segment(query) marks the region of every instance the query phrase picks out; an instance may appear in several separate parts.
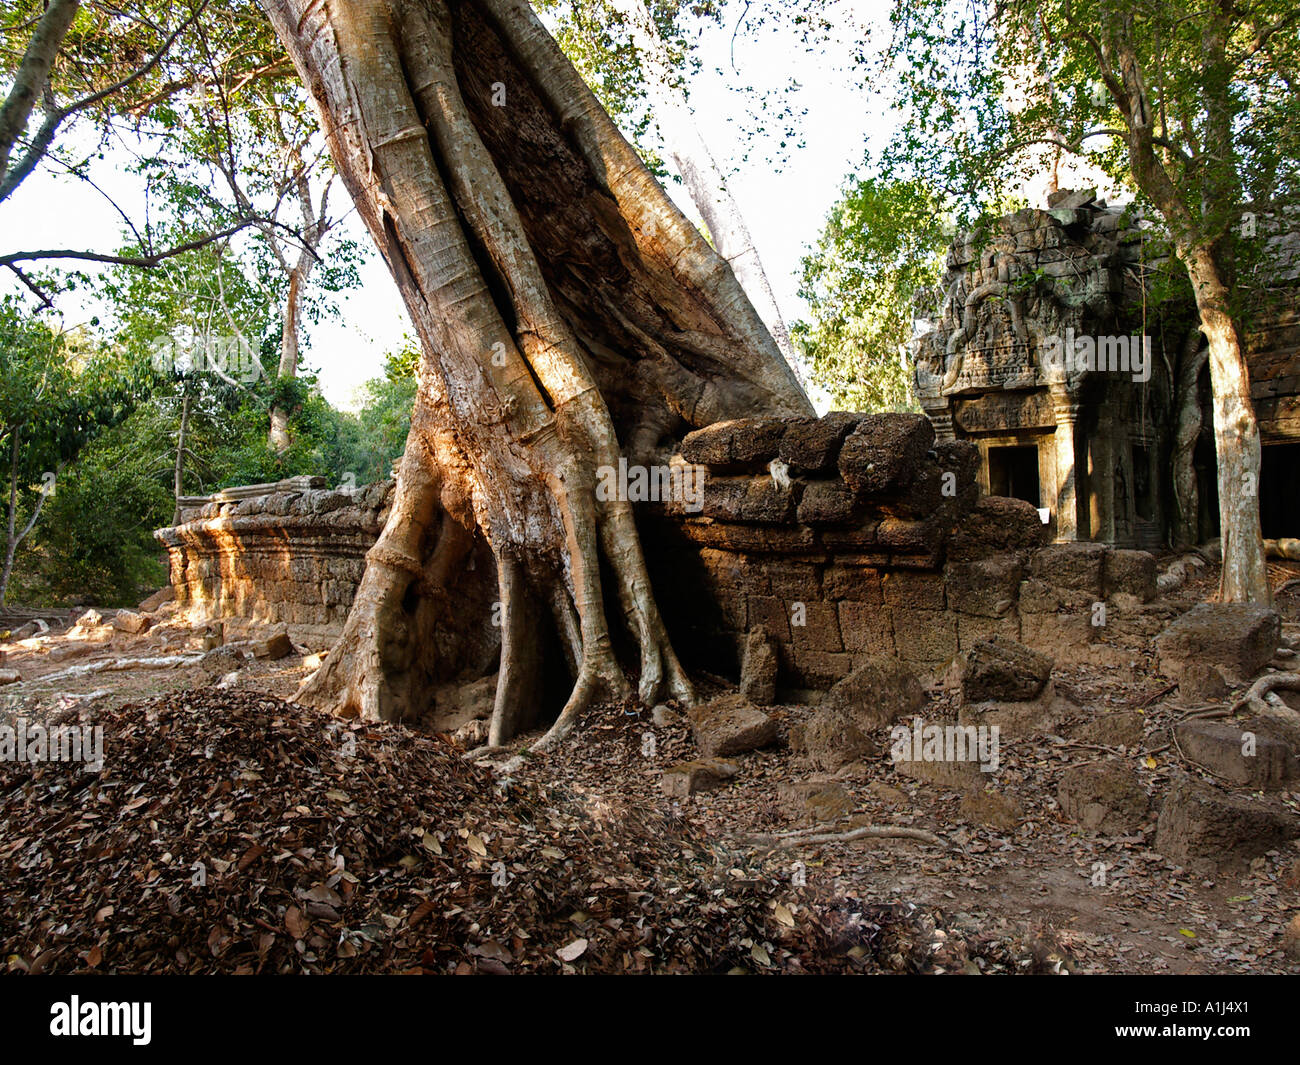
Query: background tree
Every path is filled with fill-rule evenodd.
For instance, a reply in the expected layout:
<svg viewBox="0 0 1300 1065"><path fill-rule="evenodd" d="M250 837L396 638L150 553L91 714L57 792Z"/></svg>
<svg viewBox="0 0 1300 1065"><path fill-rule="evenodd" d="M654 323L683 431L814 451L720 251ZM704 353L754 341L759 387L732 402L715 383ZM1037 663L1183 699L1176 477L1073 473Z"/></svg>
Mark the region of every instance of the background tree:
<svg viewBox="0 0 1300 1065"><path fill-rule="evenodd" d="M942 273L948 230L942 206L923 188L912 182L885 184L874 179L850 177L843 197L833 206L813 252L803 258L800 295L807 301L811 319L794 323L793 338L810 367L813 380L828 392L836 409L872 411L917 409L912 392L909 353L914 337L914 320L928 313L925 297Z"/></svg>
<svg viewBox="0 0 1300 1065"><path fill-rule="evenodd" d="M138 249L130 255L84 248L0 249L0 263L47 306L52 293L33 278L31 271L40 263L129 263L146 267L252 224L252 217L240 217L218 232L189 232L179 245L169 247L156 239L146 220L133 219L95 183L90 173L118 132L118 120L140 120L156 106L164 109L172 94L189 84L186 63L175 60L194 45L194 30L207 4L144 3L125 10L115 5L71 0L15 0L0 9L0 77L10 82L0 108L0 218L14 192L39 165L90 183L134 230ZM228 75L235 80L255 79L269 72L253 63L233 68ZM77 129L93 131L94 137L70 136ZM256 8L245 3L239 10L256 14ZM283 74L283 57L275 59Z"/></svg>
<svg viewBox="0 0 1300 1065"><path fill-rule="evenodd" d="M4 605L17 551L38 521L48 499L56 491L58 474L98 432L123 420L138 394L129 367L112 354L80 351L68 338L25 316L11 298L0 301L0 448L3 453L6 483L4 560L0 573L0 606Z"/></svg>
<svg viewBox="0 0 1300 1065"><path fill-rule="evenodd" d="M1174 253L1188 274L1207 345L1213 403L1223 555L1222 596L1227 600L1271 600L1259 523L1258 490L1260 446L1242 340L1245 308L1237 287L1244 212L1281 216L1295 200L1300 118L1294 105L1294 75L1300 51L1300 12L1283 0L1213 3L1192 9L1168 0L1136 5L1108 0L1021 0L956 4L942 0L898 0L893 15L903 127L888 153L886 174L916 179L977 205L1039 163L1035 148L1046 145L1105 168L1118 183L1133 187L1162 220Z"/></svg>
<svg viewBox="0 0 1300 1065"><path fill-rule="evenodd" d="M691 102L691 84L701 65L697 47L702 34L733 25L731 82L737 98L749 111L740 127L745 148L775 127L782 131L779 154L796 144L800 119L792 104L794 84L777 91L758 91L737 75L735 63L736 38L760 25L770 32L785 32L805 46L815 46L831 29L826 13L834 6L819 0L809 3L681 3L676 0L547 0L536 5L555 26L557 40L624 133L631 138L649 167L660 179L680 181L703 221L708 239L729 263L788 361L799 373L796 352L747 223L729 187L736 168L726 160L727 146L711 144L701 133Z"/></svg>

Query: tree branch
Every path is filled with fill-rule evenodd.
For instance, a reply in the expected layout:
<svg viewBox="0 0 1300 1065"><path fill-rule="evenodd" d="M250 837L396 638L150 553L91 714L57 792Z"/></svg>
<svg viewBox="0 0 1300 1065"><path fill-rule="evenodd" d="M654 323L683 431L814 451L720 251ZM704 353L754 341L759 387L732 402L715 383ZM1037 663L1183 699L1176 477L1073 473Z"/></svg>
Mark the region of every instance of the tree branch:
<svg viewBox="0 0 1300 1065"><path fill-rule="evenodd" d="M0 265L9 266L18 262L55 259L68 259L147 268L157 266L165 260L200 248L230 236L249 226L260 224L262 220L255 217L246 217L224 229L181 244L167 250L143 256L131 256L62 249L55 249L18 252L0 255Z"/></svg>
<svg viewBox="0 0 1300 1065"><path fill-rule="evenodd" d="M69 116L92 106L127 87L154 68L181 34L198 19L208 1L201 0L190 16L168 35L159 48L139 67L110 85L63 107L56 107L50 102L46 108L46 116L41 128L20 161L10 170L0 167L0 203L4 201L31 172L47 151L59 127ZM0 162L7 163L9 149L5 147L2 130L0 130ZM9 142L9 147L25 125L33 103L29 102L22 116L23 124ZM72 0L59 0L67 4Z"/></svg>
<svg viewBox="0 0 1300 1065"><path fill-rule="evenodd" d="M16 74L13 87L0 109L0 177L7 173L9 157L14 143L26 127L31 111L46 85L59 49L70 28L79 7L79 0L50 0L31 40Z"/></svg>

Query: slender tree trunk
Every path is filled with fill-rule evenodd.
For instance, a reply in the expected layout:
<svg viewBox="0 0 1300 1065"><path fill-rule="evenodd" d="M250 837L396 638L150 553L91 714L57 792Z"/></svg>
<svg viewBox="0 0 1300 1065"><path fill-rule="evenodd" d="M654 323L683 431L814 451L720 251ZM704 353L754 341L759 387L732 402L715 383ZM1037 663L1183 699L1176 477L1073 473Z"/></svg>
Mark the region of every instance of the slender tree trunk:
<svg viewBox="0 0 1300 1065"><path fill-rule="evenodd" d="M176 456L174 465L173 478L174 512L173 525L179 524L181 511L180 502L183 490L184 457L187 444L188 423L191 409L191 398L187 393L183 398L181 414L177 438Z"/></svg>
<svg viewBox="0 0 1300 1065"><path fill-rule="evenodd" d="M1212 390L1223 563L1220 592L1223 601L1270 604L1272 599L1261 532L1258 495L1261 464L1260 437L1251 394L1249 372L1235 323L1229 312L1228 291L1213 253L1203 245L1179 250L1191 279L1204 334L1207 338Z"/></svg>
<svg viewBox="0 0 1300 1065"><path fill-rule="evenodd" d="M644 0L611 0L612 5L624 18L630 34L640 55L656 121L663 135L668 152L719 253L727 260L789 364L799 372L790 337L746 222L728 188L727 180L699 131L684 92L677 86L666 48Z"/></svg>
<svg viewBox="0 0 1300 1065"><path fill-rule="evenodd" d="M19 465L19 439L17 426L12 430L11 441L11 464L9 482L9 495L7 512L6 543L3 570L0 574L0 608L7 604L7 591L17 547L16 527Z"/></svg>
<svg viewBox="0 0 1300 1065"><path fill-rule="evenodd" d="M1260 438L1250 391L1249 373L1228 297L1230 277L1217 247L1224 242L1213 231L1213 214L1240 200L1232 195L1231 165L1235 156L1226 98L1227 76L1212 78L1205 105L1207 142L1198 183L1200 213L1194 214L1185 199L1186 189L1179 186L1155 149L1157 115L1133 40L1134 17L1130 7L1102 8L1104 37L1100 52L1113 93L1125 118L1131 170L1140 189L1154 202L1172 231L1176 252L1189 274L1208 349L1213 402L1223 562L1220 595L1226 601L1271 602L1259 516ZM1231 14L1227 6L1210 5L1211 25L1204 36L1204 69L1226 75L1225 51Z"/></svg>
<svg viewBox="0 0 1300 1065"><path fill-rule="evenodd" d="M299 336L302 293L307 283L315 257L304 251L289 275L289 284L284 307L280 358L276 380L283 381L290 380L296 377L300 357ZM272 406L269 436L269 445L279 454L285 453L291 445L291 438L288 427L289 411L279 403Z"/></svg>
<svg viewBox="0 0 1300 1065"><path fill-rule="evenodd" d="M1174 395L1175 429L1171 461L1175 511L1171 538L1173 547L1182 549L1199 543L1199 491L1194 463L1195 447L1202 428L1199 381L1209 355L1199 328L1192 328L1180 354L1176 375Z"/></svg>
<svg viewBox="0 0 1300 1065"><path fill-rule="evenodd" d="M0 105L0 185L9 172L9 160L13 146L26 128L32 109L45 88L59 50L79 9L79 0L49 0L16 72L8 95Z"/></svg>
<svg viewBox="0 0 1300 1065"><path fill-rule="evenodd" d="M501 653L492 735L500 743L529 712L531 667L522 640L537 641L542 623L553 625L573 669L573 690L541 746L559 741L589 704L632 694L614 646L606 605L616 606L639 652L637 693L642 700L693 698L655 604L629 501L597 498L597 469L616 465L629 441L634 462L665 461L680 434L718 419L758 413L812 413L807 399L732 272L667 198L525 3L516 0L261 0L317 105L338 172L389 266L423 345L417 397L388 522L373 550L341 639L298 697L372 720L405 717L427 708L441 624L475 625L457 588L478 545L486 545L497 565Z"/></svg>

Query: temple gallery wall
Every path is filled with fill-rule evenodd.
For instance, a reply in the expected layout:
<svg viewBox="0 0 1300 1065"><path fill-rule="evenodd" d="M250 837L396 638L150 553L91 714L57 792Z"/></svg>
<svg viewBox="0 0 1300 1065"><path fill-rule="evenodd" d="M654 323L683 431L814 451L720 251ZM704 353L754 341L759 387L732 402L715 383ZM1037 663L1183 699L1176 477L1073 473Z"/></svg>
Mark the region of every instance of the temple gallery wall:
<svg viewBox="0 0 1300 1065"><path fill-rule="evenodd" d="M985 493L1021 498L1041 509L1055 541L1087 540L1148 549L1203 542L1218 535L1214 448L1205 350L1186 278L1167 258L1158 228L1083 191L1055 192L1046 210L1025 209L955 238L948 252L946 272L916 348L915 391L940 440L967 440L978 449L977 481ZM1238 279L1255 408L1262 436L1261 514L1265 538L1300 538L1300 234L1247 213L1242 225L1254 258L1241 264Z"/></svg>

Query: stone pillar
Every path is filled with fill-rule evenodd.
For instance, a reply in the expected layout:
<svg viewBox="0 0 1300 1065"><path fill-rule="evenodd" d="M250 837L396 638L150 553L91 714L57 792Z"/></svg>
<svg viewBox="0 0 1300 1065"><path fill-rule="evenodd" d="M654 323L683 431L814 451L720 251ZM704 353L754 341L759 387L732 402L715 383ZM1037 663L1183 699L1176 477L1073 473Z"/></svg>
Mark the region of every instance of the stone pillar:
<svg viewBox="0 0 1300 1065"><path fill-rule="evenodd" d="M1114 503L1115 421L1111 402L1103 402L1097 413L1097 430L1088 441L1088 512L1090 516L1090 530L1092 539L1113 544L1116 533Z"/></svg>
<svg viewBox="0 0 1300 1065"><path fill-rule="evenodd" d="M1057 494L1055 503L1056 541L1074 541L1079 539L1078 485L1080 457L1077 446L1077 425L1080 406L1067 391L1053 388L1051 394L1056 424L1054 438L1057 478Z"/></svg>
<svg viewBox="0 0 1300 1065"><path fill-rule="evenodd" d="M934 428L936 440L940 442L954 441L956 439L953 427L952 411L950 406L923 408L924 412Z"/></svg>

